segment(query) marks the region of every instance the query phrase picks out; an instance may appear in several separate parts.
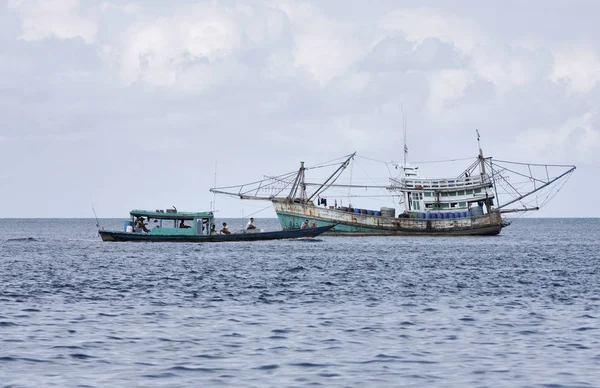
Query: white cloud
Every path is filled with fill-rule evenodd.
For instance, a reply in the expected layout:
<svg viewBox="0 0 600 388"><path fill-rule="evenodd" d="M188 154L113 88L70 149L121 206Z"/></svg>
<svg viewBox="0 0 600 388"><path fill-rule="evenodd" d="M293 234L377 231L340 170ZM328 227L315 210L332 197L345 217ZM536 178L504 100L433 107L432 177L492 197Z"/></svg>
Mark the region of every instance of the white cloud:
<svg viewBox="0 0 600 388"><path fill-rule="evenodd" d="M597 85L600 80L600 51L596 48L585 45L578 44L558 48L553 51L554 57L554 66L552 70L551 79L557 82L564 81L568 83L571 91L575 93L586 93L590 91Z"/></svg>
<svg viewBox="0 0 600 388"><path fill-rule="evenodd" d="M535 155L540 155L546 158L551 157L555 160L570 161L571 163L578 162L583 162L595 157L600 151L600 111L594 110L577 117L572 118L555 128L550 129L546 128L534 128L517 136L517 143L524 154Z"/></svg>
<svg viewBox="0 0 600 388"><path fill-rule="evenodd" d="M438 9L424 7L415 9L402 9L393 11L387 14L378 25L385 30L392 31L401 31L405 33L408 40L420 42L429 37L434 37L444 42L449 43L457 47L463 52L468 53L478 46L483 46L487 45L488 40L483 31L478 24L470 20L458 17Z"/></svg>
<svg viewBox="0 0 600 388"><path fill-rule="evenodd" d="M356 24L338 21L327 17L316 7L306 3L287 1L278 6L286 13L291 21L295 44L293 49L294 63L296 67L304 67L322 84L328 83L331 79L343 75L364 53L367 47L361 44L356 37L357 30Z"/></svg>
<svg viewBox="0 0 600 388"><path fill-rule="evenodd" d="M596 166L600 160L598 100L600 59L597 41L575 22L556 30L556 20L534 11L544 4L539 0L524 9L510 5L490 12L489 7L448 6L436 0L441 8L391 9L393 2L319 2L315 0L271 0L262 3L237 1L212 2L123 0L83 1L9 0L9 11L1 15L0 85L0 112L10 125L0 131L0 161L6 164L33 148L63 157L65 164L76 156L103 155L78 164L97 172L97 181L106 182L106 192L119 192L119 179L108 165L120 166L129 151L140 146L154 168L151 175L174 174L186 179L173 155L182 151L198 176L212 176L212 164L205 161L220 158L233 166L228 181L236 184L252 175L294 169L299 158L322 160L356 150L385 159L397 156L402 151L401 106L407 107L410 150L416 161L471 155L476 147L474 128L480 128L488 153L506 158L570 163L575 159ZM14 186L25 187L21 177L49 178L33 167L29 170L17 165ZM150 177L145 160L127 164L127 176ZM585 25L594 26L593 15L574 11L572 20L586 19ZM201 156L189 150L192 145L205 144L208 137L216 147L205 147ZM189 197L190 204L202 199L206 187ZM501 20L521 23L519 29L507 30ZM148 194L147 201L160 201L162 189ZM241 155L253 150L252 169ZM76 178L53 182L48 185L64 186ZM124 206L121 197L106 208ZM31 167L42 159L31 158ZM17 193L9 201L20 202Z"/></svg>
<svg viewBox="0 0 600 388"><path fill-rule="evenodd" d="M241 31L233 16L226 10L215 5L199 5L186 10L177 12L174 16L134 23L122 36L122 43L110 48L105 48L105 51L117 65L121 77L127 85L140 80L154 86L170 86L175 84L181 74L191 67L199 67L194 73L199 74L207 74L201 80L210 80L211 71L205 69L212 61L227 61L234 51L240 48L242 44Z"/></svg>
<svg viewBox="0 0 600 388"><path fill-rule="evenodd" d="M186 91L204 91L215 85L234 83L242 77L247 76L247 57L266 56L267 69L276 74L291 74L284 69L290 65L290 56L280 50L280 46L289 51L289 43L284 45L280 42L289 39L289 22L283 13L274 9L262 9L258 10L241 6L228 8L215 3L203 3L190 6L183 6L175 9L170 15L146 17L130 26L120 37L120 41L103 48L104 56L118 71L125 84L131 84L139 81L153 86L168 87ZM271 76L262 72L262 76Z"/></svg>
<svg viewBox="0 0 600 388"><path fill-rule="evenodd" d="M9 0L8 7L16 11L21 16L22 32L21 38L28 41L32 41L41 40L53 36L62 39L66 39L80 37L87 43L92 43L95 39L98 27L97 22L90 18L83 17L79 13L79 0Z"/></svg>
<svg viewBox="0 0 600 388"><path fill-rule="evenodd" d="M142 8L138 4L130 3L123 5L114 4L113 2L105 1L100 5L101 12L107 12L111 10L115 9L126 14L136 14L140 12Z"/></svg>
<svg viewBox="0 0 600 388"><path fill-rule="evenodd" d="M447 70L443 70L433 74L429 78L430 96L428 104L430 111L435 115L442 115L446 109L446 104L461 97L469 83L472 81L472 74L464 70L459 70L449 69Z"/></svg>

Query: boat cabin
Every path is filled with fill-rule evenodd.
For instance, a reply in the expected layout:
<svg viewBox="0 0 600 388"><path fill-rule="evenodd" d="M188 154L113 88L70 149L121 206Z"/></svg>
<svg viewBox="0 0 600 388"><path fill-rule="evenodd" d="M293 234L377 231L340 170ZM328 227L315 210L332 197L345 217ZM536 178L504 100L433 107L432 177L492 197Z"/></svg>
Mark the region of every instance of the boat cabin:
<svg viewBox="0 0 600 388"><path fill-rule="evenodd" d="M126 222L124 228L126 232L134 232L165 235L210 235L210 231L214 223L214 216L212 212L179 212L174 209L166 209L165 211L159 210L152 211L142 210L133 210L130 212L131 220ZM139 217L143 217L146 230L136 226Z"/></svg>
<svg viewBox="0 0 600 388"><path fill-rule="evenodd" d="M462 176L458 178L438 179L422 179L412 176L399 179L399 189L403 195L407 211L414 217L427 218L426 215L436 213L442 214L442 218L450 218L481 215L486 211L490 212L494 197L493 184L488 174L482 174L475 176ZM445 217L444 214L454 214L456 217Z"/></svg>

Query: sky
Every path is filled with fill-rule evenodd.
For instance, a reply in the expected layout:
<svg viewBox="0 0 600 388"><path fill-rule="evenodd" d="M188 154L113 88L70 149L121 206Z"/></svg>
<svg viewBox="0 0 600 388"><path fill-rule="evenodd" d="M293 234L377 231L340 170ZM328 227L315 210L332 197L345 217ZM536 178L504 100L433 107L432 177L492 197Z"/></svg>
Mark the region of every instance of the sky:
<svg viewBox="0 0 600 388"><path fill-rule="evenodd" d="M577 165L574 175L548 205L534 214L539 217L600 217L600 209L584 200L600 190L597 178L600 161L600 30L597 26L599 1L490 1L426 0L232 1L150 0L136 1L4 0L0 5L0 217L93 217L92 203L98 217L126 217L130 209L160 209L175 206L181 210L200 211L215 207L220 218L254 214L258 217L275 217L270 205L213 196L210 187L245 183L296 169L301 161L313 164L355 152L381 160L402 160L404 110L410 160L425 161L477 156L476 128L486 155L505 160Z"/></svg>

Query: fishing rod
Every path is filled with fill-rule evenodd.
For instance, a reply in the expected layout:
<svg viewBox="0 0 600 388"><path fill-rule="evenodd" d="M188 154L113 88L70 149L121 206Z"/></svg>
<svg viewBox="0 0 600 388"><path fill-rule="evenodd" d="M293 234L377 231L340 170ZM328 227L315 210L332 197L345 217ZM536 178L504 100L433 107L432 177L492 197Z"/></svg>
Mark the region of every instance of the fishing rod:
<svg viewBox="0 0 600 388"><path fill-rule="evenodd" d="M96 226L99 230L100 228L99 221L94 208L93 202L89 201L91 202L91 204L95 218L96 222Z"/></svg>

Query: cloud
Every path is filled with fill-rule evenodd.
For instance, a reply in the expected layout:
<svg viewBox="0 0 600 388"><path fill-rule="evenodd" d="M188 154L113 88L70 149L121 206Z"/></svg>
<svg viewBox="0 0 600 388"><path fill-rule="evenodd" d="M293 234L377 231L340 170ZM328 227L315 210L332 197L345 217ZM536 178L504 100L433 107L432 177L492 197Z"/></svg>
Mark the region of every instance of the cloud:
<svg viewBox="0 0 600 388"><path fill-rule="evenodd" d="M129 182L114 170L145 183L144 206L174 195L178 204L208 203L214 161L218 159L222 183L237 183L295 169L299 160L318 162L355 151L383 159L401 158L403 110L407 113L410 160L436 160L476 155L475 127L479 129L486 154L509 159L600 165L598 103L600 98L598 45L592 16L568 10L570 20L559 35L555 26L562 13L554 10L550 19L536 11L542 3L517 9L509 5L493 11L483 4L448 7L444 2L425 1L440 7L395 8L396 3L330 2L279 0L267 2L111 1L97 2L11 0L0 16L0 113L8 124L0 129L0 162L7 165L27 154L36 157L14 167L10 185L29 188L25 177L44 181L55 201L68 201L60 189L80 181L72 197L101 190L105 208L115 209L112 216L128 207L120 193ZM166 188L160 182L168 175L170 179L189 182L193 174L190 191ZM515 30L496 20L511 20L517 11ZM17 192L8 201L22 201ZM26 207L35 215L45 210Z"/></svg>
<svg viewBox="0 0 600 388"><path fill-rule="evenodd" d="M400 9L390 12L380 21L379 26L383 29L389 31L401 31L405 33L409 41L421 42L428 38L433 37L437 38L441 41L455 46L463 52L467 53L479 46L487 46L488 40L482 29L477 23L472 21L435 8L422 7L415 9Z"/></svg>
<svg viewBox="0 0 600 388"><path fill-rule="evenodd" d="M600 111L597 110L583 114L581 116L569 119L560 126L549 131L548 127L533 129L523 133L518 136L518 142L522 144L523 152L535 155L540 155L545 158L551 158L556 160L560 160L565 163L581 163L592 158L600 152Z"/></svg>
<svg viewBox="0 0 600 388"><path fill-rule="evenodd" d="M85 17L79 14L80 8L78 0L8 0L8 8L13 10L19 14L21 18L22 30L21 39L28 41L35 41L45 39L51 37L55 37L60 39L81 38L88 44L94 42L98 28L97 22L91 18Z"/></svg>
<svg viewBox="0 0 600 388"><path fill-rule="evenodd" d="M394 71L398 72L409 71L431 71L449 68L463 67L461 55L455 50L453 45L444 43L436 38L425 38L422 42L416 43L407 40L402 36L389 36L379 41L361 62L360 69L366 71L373 72Z"/></svg>
<svg viewBox="0 0 600 388"><path fill-rule="evenodd" d="M289 50L289 44L281 43L290 39L289 22L282 12L272 8L225 7L215 3L202 3L194 5L178 7L165 16L150 15L135 22L125 30L119 41L104 46L103 55L117 70L124 83L128 85L139 82L158 87L170 87L186 91L204 91L216 86L234 84L250 76L248 68L257 66L261 76L269 76L281 71L290 57L280 52L282 46Z"/></svg>
<svg viewBox="0 0 600 388"><path fill-rule="evenodd" d="M564 81L568 83L571 93L585 93L589 92L597 85L600 80L600 52L597 48L586 45L580 44L578 45L572 45L558 48L553 51L554 59L554 64L551 75L551 79L556 82Z"/></svg>
<svg viewBox="0 0 600 388"><path fill-rule="evenodd" d="M319 82L324 85L334 78L342 75L364 54L366 47L366 42L362 42L357 38L358 28L355 23L343 22L327 17L316 7L308 3L291 1L280 3L279 8L286 13L291 23L294 40L293 56L294 60L294 66L301 68L305 67L310 74Z"/></svg>

